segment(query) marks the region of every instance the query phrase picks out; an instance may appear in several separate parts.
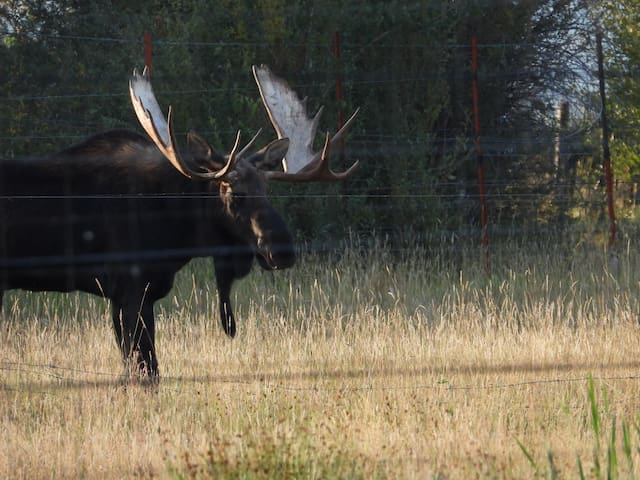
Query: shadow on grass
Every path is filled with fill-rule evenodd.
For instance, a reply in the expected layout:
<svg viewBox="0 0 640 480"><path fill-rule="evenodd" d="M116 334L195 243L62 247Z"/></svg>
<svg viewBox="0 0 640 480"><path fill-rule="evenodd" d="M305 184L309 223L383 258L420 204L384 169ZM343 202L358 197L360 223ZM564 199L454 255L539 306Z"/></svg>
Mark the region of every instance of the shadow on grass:
<svg viewBox="0 0 640 480"><path fill-rule="evenodd" d="M600 362L525 364L485 365L461 365L443 368L428 367L380 368L324 371L314 370L299 372L258 371L250 374L179 376L161 376L159 382L120 374L95 372L43 364L27 364L16 362L0 362L0 372L12 372L19 376L26 377L39 376L41 380L28 379L11 381L4 375L0 375L0 391L47 393L57 390L148 387L177 386L187 384L245 384L262 383L277 384L277 388L285 390L372 389L458 389L477 390L515 387L523 385L584 381L588 379L587 372L598 372L607 379L632 380L639 379L640 375L613 375L617 371L639 371L640 361L630 361L604 364ZM476 376L485 374L541 374L540 378L513 382L497 383L455 384L452 377ZM404 386L364 384L360 385L313 385L314 382L348 380L368 380L425 377L425 384ZM568 372L585 375L572 376L545 376L545 374L560 374Z"/></svg>

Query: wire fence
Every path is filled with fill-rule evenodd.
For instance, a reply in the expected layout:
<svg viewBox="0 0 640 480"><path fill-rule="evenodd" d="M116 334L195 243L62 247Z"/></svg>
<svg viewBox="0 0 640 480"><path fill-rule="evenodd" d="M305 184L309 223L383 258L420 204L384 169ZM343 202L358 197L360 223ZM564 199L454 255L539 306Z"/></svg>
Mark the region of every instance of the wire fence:
<svg viewBox="0 0 640 480"><path fill-rule="evenodd" d="M200 389L199 385L215 384L231 386L240 389L260 383L267 389L277 391L344 392L367 391L476 391L509 390L524 388L541 388L593 381L612 382L639 381L640 375L615 375L616 370L637 370L640 362L629 362L605 366L593 364L560 364L535 366L529 365L470 366L461 367L459 373L491 376L502 374L538 375L548 373L571 372L570 375L541 377L511 382L460 384L439 381L424 383L420 378L439 374L431 368L395 370L322 371L294 373L260 372L244 375L162 376L162 390L178 389L182 393L187 389L195 392ZM0 384L0 390L22 392L32 394L48 395L76 389L125 387L135 384L121 373L99 372L48 364L38 364L19 362L0 362L0 370L10 374L48 379L41 381L30 380L15 387ZM411 378L416 379L415 384L406 385L407 381L394 385L394 379ZM458 373L449 366L446 373L450 377ZM586 375L575 375L579 371L591 372ZM601 373L593 376L594 369Z"/></svg>
<svg viewBox="0 0 640 480"><path fill-rule="evenodd" d="M589 222L605 220L597 211L607 213L602 178L581 179L545 178L542 185L490 177L502 168L510 168L511 162L539 157L552 162L554 138L531 131L517 138L490 130L481 132L481 145L485 162L490 168L485 185L489 216L489 225L479 225L479 200L482 195L473 174L453 180L440 178L447 175L440 165L425 165L423 173L434 180L427 184L417 177L406 182L404 192L381 192L372 186L366 174L355 177L343 191L292 193L274 192L271 197L276 205L285 205L304 200L313 207L328 203L339 203L347 212L355 205L368 204L368 214L379 217L394 217L398 208L410 208L410 216L433 207L434 203L447 204L449 210L459 211L462 219L457 225L433 225L428 234L431 238L479 238L481 226L493 237L511 239L517 230L524 236L547 236L552 231L580 236L601 227ZM0 140L10 151L12 144L21 142L65 145L86 138L101 122L94 120L96 108L80 113L73 121L48 112L64 107L65 102L81 100L96 102L118 100L128 104L128 94L125 88L101 92L74 91L69 85L57 85L53 91L0 97L0 103L15 104L34 102L49 106L43 109L51 116L42 118L40 124L56 125L58 132L50 134L35 132L0 136ZM473 168L474 159L469 146L472 142L471 133L465 140L445 128L434 129L426 138L416 135L397 136L378 131L355 131L348 140L348 157L361 158L365 170L368 162L378 164L383 150L383 161L408 155L427 159L437 154L445 145L449 147L466 141L465 157L459 161ZM467 81L470 77L470 71L447 73L425 69L420 75L391 72L352 72L340 79L349 90L360 90L388 85L417 84L427 85L444 81ZM139 38L104 36L46 34L36 31L15 33L5 26L0 29L0 37L9 38L19 35L34 35L54 45L77 42L94 44L109 48L113 45L125 45L142 51L147 45L141 34ZM153 38L154 62L158 63L175 48L224 49L246 48L261 50L278 47L278 43L243 41L215 42ZM584 115L584 119L562 132L562 148L576 157L593 157L594 151L585 146L584 135L598 133L601 113L579 108L575 112ZM558 227L534 222L508 221L515 205L534 214L548 208L557 209L569 204L572 209L592 214L592 220L564 224ZM180 98L186 105L195 97L237 92L255 95L255 89L238 85L190 89L189 71L184 73L184 89L158 90L164 98ZM593 53L583 52L571 58L580 89L595 91L597 83ZM440 50L471 57L472 45L459 43L435 44L401 44L387 43L379 47L389 49ZM615 200L618 205L635 206L637 185L630 182L616 182ZM534 44L510 42L477 43L481 64L483 53L517 50ZM481 81L521 79L527 73L517 69L507 69L499 71L481 71ZM334 79L324 74L322 79L295 85L308 91L325 93L332 90ZM341 43L342 56L359 56L371 43L350 41ZM37 195L39 200L49 201L65 199L81 201L108 197L103 195L84 195ZM18 200L36 200L35 196L0 195L0 202ZM110 119L118 127L135 127L130 119ZM331 49L327 43L290 45L296 47ZM340 243L324 238L324 249L330 249ZM635 124L615 126L620 131L633 131ZM236 130L222 126L223 135L232 135ZM204 129L204 135L222 132ZM135 199L126 195L118 195L119 199ZM369 225L363 225L362 232L368 231ZM509 249L502 241L501 249ZM187 133L178 129L178 136ZM167 199L172 195L158 196Z"/></svg>
<svg viewBox="0 0 640 480"><path fill-rule="evenodd" d="M585 137L599 137L602 111L566 95L567 85L559 85L549 96L572 102L572 112L581 118L561 131L522 131L518 137L497 128L484 130L478 134L487 171L483 194L478 191L471 121L465 137L441 125L427 133L390 134L381 130L355 130L348 139L347 158L361 159L361 171L344 188L327 190L322 187L298 193L276 188L269 199L282 210L304 204L293 216L296 224L304 224L304 219L329 204L335 206L332 222L317 239L302 235L298 249L315 254L340 251L349 237L382 238L414 223L420 226L409 230L410 241L394 240L385 245L385 250L400 256L414 253L418 237L422 246L443 257L475 256L482 263L481 233L488 233L490 254L510 258L522 252L522 243L561 247L563 240L575 245L607 235L605 190L602 173L568 179L551 171L516 181L503 175L502 169L511 169L515 161L541 160L550 165L561 134L562 150L577 158L601 158ZM580 364L473 366L447 367L447 376L459 373L486 375L487 382L454 384L431 380L436 373L430 367L389 370L318 371L295 373L257 372L247 375L162 376L163 388L198 391L198 384L223 384L240 389L258 382L275 391L381 390L452 391L513 390L523 388L545 388L595 380L610 382L638 382L640 375L615 373L638 369L639 361L604 365L600 362ZM43 85L43 90L8 96L0 93L0 102L9 112L21 104L39 107L43 113L34 129L15 134L0 128L2 151L12 151L15 146L27 144L36 150L53 144L62 148L93 135L106 126L137 129L133 117L100 118L100 105L110 103L129 104L126 82L131 65L121 72L104 72L114 80L104 91L81 90L70 84ZM69 367L63 365L0 361L0 390L46 395L66 390L126 386L121 372ZM218 248L172 249L75 254L23 256L0 260L0 268L28 268L66 265L74 267L101 262L153 261L221 253ZM425 69L419 73L351 71L341 77L346 92L423 84L424 88L439 82L468 82L471 71L444 72ZM130 201L205 200L217 197L213 194L110 194L73 192L61 194L0 194L0 214L17 202L35 202L44 213L51 209L52 202ZM192 104L206 102L208 97L239 94L258 97L254 87L240 84L200 86L191 71L184 71L182 88L162 88L162 76L158 77L157 94L188 109ZM401 165L403 157L425 158L421 175L407 174L403 191L380 191L367 176L368 165L387 162ZM158 65L178 47L194 49L253 49L262 51L282 46L274 42L206 42L153 38L154 62ZM56 44L92 44L98 49L127 47L144 52L144 38L49 34L33 31L20 34L39 36L54 48ZM615 181L615 203L626 208L628 232L623 229L620 236L625 241L635 234L633 217L640 190L634 181ZM316 94L319 100L334 102L335 77L325 72L317 79L304 77L294 87ZM571 66L578 80L573 85L586 92L598 90L594 61L576 55ZM393 50L438 50L471 58L472 44L386 44L382 48ZM465 166L472 172L451 178L449 168L428 162L444 150L456 151L458 144L461 157L452 161L457 166ZM481 96L483 81L515 81L526 76L527 72L509 68L499 71L479 71ZM521 43L481 43L477 44L481 64L484 54L510 51L533 45ZM372 45L368 43L349 41L341 44L343 58L356 57ZM387 220L388 230L372 231L370 225L357 219L362 213ZM237 128L223 123L215 131L205 127L200 134L230 138ZM289 44L291 48L325 49L330 56L332 47L328 42ZM488 225L480 225L480 196L487 195ZM634 132L640 125L640 119L614 127L617 133ZM496 374L524 374L527 380L495 382ZM351 14L366 15L366 9L385 8L383 2L361 5ZM51 219L61 228L79 220L64 216ZM437 208L450 217L420 222L418 217L431 217ZM0 42L17 34L0 26ZM175 133L182 138L188 126L178 125ZM527 213L525 219L513 212L516 208ZM578 372L599 371L593 378ZM640 78L640 70L633 70L631 78ZM81 101L92 107L77 107ZM93 86L92 78L83 84Z"/></svg>

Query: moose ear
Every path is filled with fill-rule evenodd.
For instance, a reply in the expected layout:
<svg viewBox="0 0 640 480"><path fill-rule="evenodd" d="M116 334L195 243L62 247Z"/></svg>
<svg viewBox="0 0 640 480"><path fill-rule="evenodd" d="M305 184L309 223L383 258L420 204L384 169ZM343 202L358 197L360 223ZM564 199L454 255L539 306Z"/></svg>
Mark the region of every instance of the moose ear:
<svg viewBox="0 0 640 480"><path fill-rule="evenodd" d="M199 159L208 159L212 157L213 150L209 143L194 131L190 130L187 134L187 142L189 151L194 158Z"/></svg>
<svg viewBox="0 0 640 480"><path fill-rule="evenodd" d="M192 130L187 133L187 138L188 150L196 162L205 164L209 163L215 165L224 165L226 161L223 155L216 150L203 138L194 131Z"/></svg>
<svg viewBox="0 0 640 480"><path fill-rule="evenodd" d="M268 170L272 170L280 164L287 153L289 146L289 138L283 138L281 139L275 140L257 152L254 157L253 162L257 168Z"/></svg>

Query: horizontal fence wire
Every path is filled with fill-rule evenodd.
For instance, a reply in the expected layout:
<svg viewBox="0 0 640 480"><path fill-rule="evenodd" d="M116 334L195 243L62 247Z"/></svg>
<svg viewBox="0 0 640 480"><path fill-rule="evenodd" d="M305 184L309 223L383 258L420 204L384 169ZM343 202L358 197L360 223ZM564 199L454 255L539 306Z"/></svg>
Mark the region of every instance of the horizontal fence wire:
<svg viewBox="0 0 640 480"><path fill-rule="evenodd" d="M110 44L117 43L143 46L145 40L141 37L130 37L100 36L47 33L37 30L23 30L19 32L13 31L5 26L0 26L0 37L25 37L65 42L74 41L103 43ZM153 44L163 46L214 47L232 48L237 47L266 48L282 46L280 42L258 41L202 41L169 39L160 37L153 39ZM471 50L470 44L462 43L430 43L413 43L409 45L404 43L392 44L384 44L384 48L438 49L443 50L450 49ZM478 42L478 49L507 49L536 46L540 44L523 42ZM371 46L371 43L362 43L351 41L344 44L343 48L347 50L351 49L360 50ZM286 44L292 47L327 47L327 43L294 43Z"/></svg>
<svg viewBox="0 0 640 480"><path fill-rule="evenodd" d="M521 365L502 365L494 367L465 367L460 369L466 374L485 374L493 376L500 373L534 373L555 372L555 376L543 376L526 380L510 382L493 382L478 384L455 384L439 381L432 383L417 382L413 385L393 385L394 378L417 378L427 375L438 375L437 369L376 370L285 373L263 372L247 375L162 376L160 384L163 390L198 391L201 384L216 384L236 387L240 389L257 384L263 385L265 389L277 391L301 391L319 392L340 391L344 392L365 391L418 391L423 390L444 391L479 391L544 388L591 381L617 382L622 381L639 381L640 375L622 375L606 374L606 370L629 369L640 367L638 361L608 366L588 364ZM38 381L30 380L12 386L0 383L0 390L34 394L49 395L61 391L95 388L125 387L139 383L134 379L127 378L125 374L81 369L50 364L39 364L20 362L0 362L0 371L21 375L42 377L50 381ZM559 371L573 372L571 376L556 376ZM588 371L589 375L574 375L578 371ZM448 366L447 375L456 374ZM384 377L385 381L381 384L375 380ZM593 376L592 371L602 372Z"/></svg>
<svg viewBox="0 0 640 480"><path fill-rule="evenodd" d="M345 213L358 214L357 206L366 205L366 211L374 217L394 217L396 208L411 208L411 214L417 221L422 212L427 216L434 201L442 203L450 210L459 211L466 221L454 226L433 224L423 235L432 239L430 244L450 251L464 247L447 244L445 238L478 239L478 187L472 174L455 181L441 182L437 177L449 175L450 166L426 164L420 173L438 180L429 183L408 179L405 192L385 192L373 187L365 173L358 174L338 193L274 193L269 198L276 205L305 201L313 205L338 202ZM560 177L543 179L547 190L540 193L538 184L520 179L486 181L489 210L489 232L492 237L511 239L519 233L524 237L543 237L557 231L579 236L593 233L602 226L591 222L569 223L557 228L534 222L510 224L508 210L515 205L528 208L533 214L543 208L560 208L567 203L572 208L592 212L605 211L604 190L602 184L592 180L567 182ZM11 152L13 145L22 143L66 146L70 143L86 138L100 122L93 119L96 109L90 109L85 122L81 111L77 121L63 119L55 112L67 102L129 102L126 82L131 65L121 76L122 86L101 92L75 91L70 84L47 85L42 92L25 92L18 94L0 94L0 101L10 112L13 105L33 102L44 106L41 124L53 128L50 134L43 128L11 134L0 132L0 141ZM361 158L362 170L405 156L426 158L461 142L468 144L462 150L464 158L452 160L458 164L473 165L470 132L455 132L439 127L425 134L388 134L378 131L353 131L348 140L348 157ZM461 68L451 73L428 68L410 72L350 70L342 73L341 80L348 91L363 91L401 85L429 85L439 82L460 82L460 88L466 88L472 72ZM550 163L553 153L553 137L525 131L519 138L484 129L481 138L485 162L497 169L514 161L525 161L537 156ZM0 37L46 41L49 45L85 43L103 45L107 48L131 47L143 57L144 36L82 35L50 33L28 28L17 32L4 24L0 29ZM471 44L457 42L437 43L364 42L350 37L341 42L342 58L356 57L371 47L406 53L435 50L470 59ZM281 47L279 42L229 41L202 41L153 37L154 63L180 48L211 50L245 48L256 52ZM190 71L182 73L184 88L162 89L162 71L158 79L158 93L164 99L178 98L187 105L194 101L205 102L208 95L244 93L257 99L256 89L234 81L224 87L213 84L204 88L190 88ZM70 195L2 195L0 201L29 200L35 201L121 199L125 200L150 199L206 198L207 195ZM590 157L595 153L584 146L583 135L599 132L599 111L586 115L580 125L562 132L563 147L576 157ZM571 86L593 92L597 83L593 66L595 52L581 51L570 57L571 73L579 80ZM333 99L334 72L323 72L319 78L303 77L293 86L311 92L322 92L321 97ZM550 48L550 45L521 42L481 42L477 44L482 65L483 55L505 54L528 47ZM505 63L499 70L480 70L478 74L482 93L482 81L522 81L528 73ZM637 184L630 182L616 182L616 201L635 205ZM302 245L301 249L314 248L322 252L341 248L341 239L322 238L323 245ZM293 44L287 46L324 50L327 56L331 55L331 41ZM385 10L391 8L383 2L357 5L357 12ZM203 129L203 135L231 136L236 132L233 127L223 126L217 130ZM638 127L633 122L615 127L617 132L633 131ZM136 128L129 119L115 119L116 126ZM635 79L640 73L637 69L628 72L610 72L614 76L623 74ZM411 2L404 7L410 11L420 12L420 2ZM340 11L355 11L356 7L344 4ZM367 225L360 230L355 226L357 235L369 232ZM54 263L68 261L68 257L47 260ZM499 244L500 251L509 252L510 246ZM178 129L176 134L183 136L187 131ZM179 253L170 250L168 259ZM27 157L19 153L15 158Z"/></svg>

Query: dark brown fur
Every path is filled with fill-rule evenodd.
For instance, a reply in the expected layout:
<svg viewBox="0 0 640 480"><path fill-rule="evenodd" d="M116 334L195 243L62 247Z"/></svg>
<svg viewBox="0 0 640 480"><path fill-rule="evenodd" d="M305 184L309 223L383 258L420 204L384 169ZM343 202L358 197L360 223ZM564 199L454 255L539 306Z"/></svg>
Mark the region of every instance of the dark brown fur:
<svg viewBox="0 0 640 480"><path fill-rule="evenodd" d="M294 263L295 255L291 236L284 222L267 201L265 180L255 164L276 154L266 149L238 162L237 172L225 179L206 182L187 179L171 165L148 139L133 132L119 130L103 133L49 157L0 161L0 292L10 289L64 291L79 290L106 297L111 301L116 338L126 361L133 359L140 370L152 376L157 376L158 365L155 347L154 302L167 294L172 287L175 273L194 257L213 256L220 298L221 321L228 335L235 336L236 329L230 299L232 281L249 273L255 254L265 268L286 268ZM215 164L225 160L214 149L205 150L198 136L190 136L191 152L202 163ZM254 225L259 225L261 236L257 238Z"/></svg>

